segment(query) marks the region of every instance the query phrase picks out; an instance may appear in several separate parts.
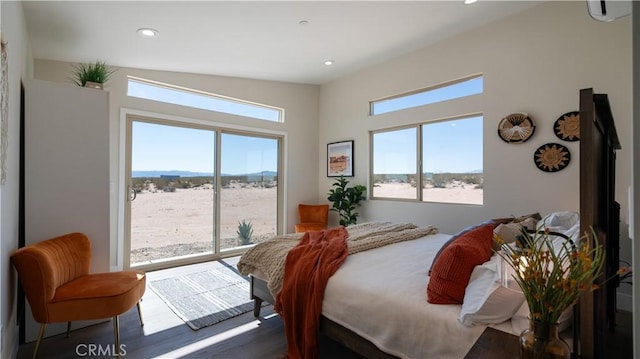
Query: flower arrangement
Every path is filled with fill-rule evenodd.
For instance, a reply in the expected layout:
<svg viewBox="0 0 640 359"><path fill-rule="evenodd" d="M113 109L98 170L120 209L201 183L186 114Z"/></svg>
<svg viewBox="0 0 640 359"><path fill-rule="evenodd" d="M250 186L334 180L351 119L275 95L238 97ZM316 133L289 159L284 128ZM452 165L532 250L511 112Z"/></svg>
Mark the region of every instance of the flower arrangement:
<svg viewBox="0 0 640 359"><path fill-rule="evenodd" d="M513 277L522 290L530 310L530 319L542 323L556 324L560 316L564 311L575 303L583 292L597 289L598 285L593 282L601 274L605 257L605 251L593 230L591 234L585 233L577 245L568 239L559 244L552 240L553 233L547 228L539 229L531 234L524 228L515 245L502 245L503 251L498 253L514 271ZM497 235L495 240L501 244L505 242ZM590 240L593 235L593 246Z"/></svg>

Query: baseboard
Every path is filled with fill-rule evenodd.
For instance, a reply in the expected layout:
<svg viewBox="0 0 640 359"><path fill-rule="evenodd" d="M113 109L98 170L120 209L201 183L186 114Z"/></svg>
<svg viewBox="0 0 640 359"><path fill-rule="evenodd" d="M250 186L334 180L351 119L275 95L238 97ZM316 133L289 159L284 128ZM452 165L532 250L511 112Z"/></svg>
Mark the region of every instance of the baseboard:
<svg viewBox="0 0 640 359"><path fill-rule="evenodd" d="M633 310L633 298L631 294L622 293L618 292L617 295L616 303L617 309L632 312Z"/></svg>

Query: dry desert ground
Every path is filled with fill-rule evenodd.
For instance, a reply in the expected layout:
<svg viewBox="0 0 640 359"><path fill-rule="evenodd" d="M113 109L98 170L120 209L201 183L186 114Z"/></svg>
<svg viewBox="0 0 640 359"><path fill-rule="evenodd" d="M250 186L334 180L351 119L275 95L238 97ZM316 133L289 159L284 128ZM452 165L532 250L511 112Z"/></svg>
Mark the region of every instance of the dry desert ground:
<svg viewBox="0 0 640 359"><path fill-rule="evenodd" d="M138 263L143 261L212 251L213 241L214 225L213 189L211 185L185 189L176 189L174 193L154 190L146 190L137 194L135 200L131 202L131 263ZM222 239L219 247L224 249L241 245L236 232L240 221L244 220L252 224L253 231L252 242L260 241L274 236L276 232L276 209L277 187L263 188L235 184L221 190L220 233Z"/></svg>
<svg viewBox="0 0 640 359"><path fill-rule="evenodd" d="M173 192L165 192L153 189L140 192L131 204L131 263L138 263L149 260L165 259L169 257L209 252L213 249L214 218L213 197L214 193L211 184L199 187L184 189L177 189ZM236 233L239 221L251 222L253 229L252 243L256 243L272 237L276 234L276 209L277 187L263 188L236 183L221 190L220 234L222 239L220 245L222 249L232 248L241 244ZM444 188L423 188L425 198L434 202L444 202L482 204L482 189L459 183L453 183ZM416 188L406 183L384 183L374 185L374 195L401 198L415 198Z"/></svg>
<svg viewBox="0 0 640 359"><path fill-rule="evenodd" d="M437 188L429 185L423 188L423 200L428 202L459 203L483 205L483 188L478 188L474 185L466 184L458 181L454 181L443 188ZM374 185L374 197L412 198L416 198L416 187L408 183L383 183Z"/></svg>

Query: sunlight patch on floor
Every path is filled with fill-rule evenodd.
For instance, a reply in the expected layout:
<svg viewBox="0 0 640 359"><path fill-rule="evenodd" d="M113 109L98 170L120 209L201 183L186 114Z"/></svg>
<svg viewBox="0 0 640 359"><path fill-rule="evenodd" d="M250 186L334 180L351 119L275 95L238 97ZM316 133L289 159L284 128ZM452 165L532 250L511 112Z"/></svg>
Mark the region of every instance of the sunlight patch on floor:
<svg viewBox="0 0 640 359"><path fill-rule="evenodd" d="M153 358L172 358L187 357L191 354L226 340L233 337L247 332L254 329L258 328L260 322L258 319L251 322L231 329L223 332L182 347L173 351L165 353Z"/></svg>

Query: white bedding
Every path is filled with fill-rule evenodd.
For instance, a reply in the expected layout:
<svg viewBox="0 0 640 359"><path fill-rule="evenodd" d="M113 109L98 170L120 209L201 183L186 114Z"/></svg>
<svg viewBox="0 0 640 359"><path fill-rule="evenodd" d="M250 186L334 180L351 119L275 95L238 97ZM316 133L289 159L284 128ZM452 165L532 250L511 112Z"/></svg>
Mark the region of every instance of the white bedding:
<svg viewBox="0 0 640 359"><path fill-rule="evenodd" d="M439 248L452 236L445 234L436 234L404 242L389 245L348 256L346 261L330 279L327 285L323 302L323 315L351 330L370 341L387 353L403 358L463 358L485 328L484 324L468 327L459 322L461 305L437 305L428 303L426 292L428 277L427 273L433 259ZM511 324L508 322L492 326L504 331L511 332Z"/></svg>

